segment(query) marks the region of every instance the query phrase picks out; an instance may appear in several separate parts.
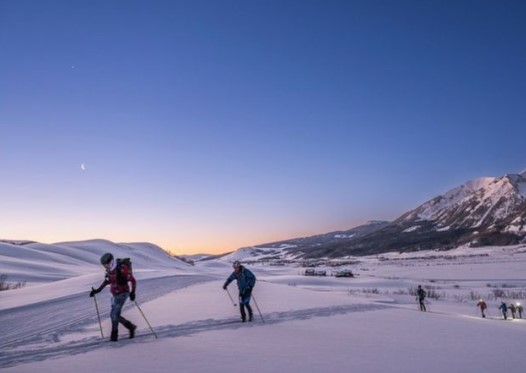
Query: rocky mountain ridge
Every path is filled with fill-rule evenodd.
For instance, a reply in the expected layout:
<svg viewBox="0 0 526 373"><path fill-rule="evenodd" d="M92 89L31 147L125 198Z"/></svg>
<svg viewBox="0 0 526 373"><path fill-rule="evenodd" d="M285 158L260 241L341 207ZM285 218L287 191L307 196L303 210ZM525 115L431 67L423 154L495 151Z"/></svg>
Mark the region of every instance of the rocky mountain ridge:
<svg viewBox="0 0 526 373"><path fill-rule="evenodd" d="M416 208L405 213L392 222L373 222L348 230L254 246L253 248L242 248L244 256L250 255L250 249L254 250L254 256L261 255L263 249L268 250L269 257L296 258L334 258L380 254L388 252L409 252L425 250L447 250L466 245L472 247L497 245L502 246L517 244L526 242L526 169L518 174L509 174L499 177L484 177L469 181L428 201Z"/></svg>

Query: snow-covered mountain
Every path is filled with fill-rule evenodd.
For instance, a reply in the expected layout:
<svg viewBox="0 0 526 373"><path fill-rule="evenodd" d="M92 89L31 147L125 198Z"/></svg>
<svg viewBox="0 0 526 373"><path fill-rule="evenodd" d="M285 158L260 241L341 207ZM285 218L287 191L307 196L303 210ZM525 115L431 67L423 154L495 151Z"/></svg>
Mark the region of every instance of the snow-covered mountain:
<svg viewBox="0 0 526 373"><path fill-rule="evenodd" d="M366 236L355 240L344 246L325 247L324 254L330 256L355 255L364 255L395 251L402 252L434 249L439 250L448 250L465 245L472 246L511 245L526 242L526 171L516 174L510 174L500 177L485 177L472 180L426 202L417 208L406 213L385 227Z"/></svg>
<svg viewBox="0 0 526 373"><path fill-rule="evenodd" d="M364 224L345 231L336 231L318 235L298 238L246 247L241 248L222 257L220 261L232 262L236 260L245 261L290 260L313 257L311 253L316 253L318 249L331 245L340 245L350 241L370 234L386 226L390 222L382 221L370 221Z"/></svg>
<svg viewBox="0 0 526 373"><path fill-rule="evenodd" d="M492 230L502 232L512 232L520 234L526 234L526 170L521 174L509 174L498 178L486 177L470 181L441 195L436 197L404 215L394 222L398 224L413 224L416 230L421 221L432 222L437 229L445 230L454 229L473 229Z"/></svg>
<svg viewBox="0 0 526 373"><path fill-rule="evenodd" d="M471 246L512 245L526 242L526 169L518 174L510 174L500 177L484 177L469 181L453 189L426 202L420 206L404 214L392 222L374 222L343 232L337 232L240 249L224 259L264 259L273 257L280 258L309 258L358 256L392 252L405 252L425 250L447 250L466 245Z"/></svg>

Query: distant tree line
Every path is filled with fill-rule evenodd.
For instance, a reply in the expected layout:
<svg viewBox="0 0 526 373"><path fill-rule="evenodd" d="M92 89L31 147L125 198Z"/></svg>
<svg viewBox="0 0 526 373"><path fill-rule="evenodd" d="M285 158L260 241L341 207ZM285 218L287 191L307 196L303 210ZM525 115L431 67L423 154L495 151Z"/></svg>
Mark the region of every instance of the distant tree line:
<svg viewBox="0 0 526 373"><path fill-rule="evenodd" d="M5 274L0 274L0 291L2 291L16 289L24 287L27 283L25 281L16 283L8 283L7 280L8 276Z"/></svg>

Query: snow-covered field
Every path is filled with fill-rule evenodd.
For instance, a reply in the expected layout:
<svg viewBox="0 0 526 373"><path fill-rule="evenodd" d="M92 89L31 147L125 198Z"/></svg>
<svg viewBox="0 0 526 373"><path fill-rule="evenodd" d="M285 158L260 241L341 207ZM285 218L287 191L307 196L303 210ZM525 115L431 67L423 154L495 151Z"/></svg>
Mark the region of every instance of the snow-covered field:
<svg viewBox="0 0 526 373"><path fill-rule="evenodd" d="M395 254L360 259L360 263L349 267L357 276L353 278L303 277L299 267L248 266L259 277L254 293L260 312L253 323L239 323L239 312L221 286L232 270L227 260L202 262L193 267L172 258L150 244L114 244L103 240L53 245L0 243L0 273L5 273L14 281L29 281L25 288L0 292L0 366L3 372L83 372L92 371L145 372L228 372L237 369L254 372L478 372L523 372L526 364L523 351L526 344L526 319L503 320L497 309L501 300L511 303L523 302L526 291L526 247L475 249L401 255ZM137 338L129 341L123 328L118 343L107 342L110 326L108 314L110 299L107 289L97 297L105 339L101 338L94 300L88 297L89 288L100 285L104 273L97 259L107 250L119 257L131 257L138 282L137 301L158 337L154 337L137 307L129 303L123 315L139 326ZM427 301L430 312L418 312L414 296L407 294L420 283L439 298ZM489 305L488 317L484 320L475 306L479 297L484 297ZM229 289L233 297L236 293L233 283Z"/></svg>

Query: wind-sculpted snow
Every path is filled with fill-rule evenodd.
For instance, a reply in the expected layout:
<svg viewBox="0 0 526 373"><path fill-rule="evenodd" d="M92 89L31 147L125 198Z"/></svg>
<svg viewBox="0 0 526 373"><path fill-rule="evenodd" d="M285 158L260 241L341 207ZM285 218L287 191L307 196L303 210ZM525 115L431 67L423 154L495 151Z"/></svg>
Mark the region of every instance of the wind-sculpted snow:
<svg viewBox="0 0 526 373"><path fill-rule="evenodd" d="M2 273L9 275L10 281L26 281L32 283L47 283L82 275L91 272L100 271L100 265L99 261L102 254L110 252L116 257L121 258L128 257L132 259L135 270L148 269L169 269L184 270L189 269L189 265L171 256L159 247L148 243L115 243L104 240L91 240L87 241L69 242L51 244L44 244L33 242L0 241L0 264L2 264Z"/></svg>
<svg viewBox="0 0 526 373"><path fill-rule="evenodd" d="M69 332L79 331L88 324L92 324L97 320L85 314L80 318L60 322L56 325L42 328L36 333L26 333L24 338L13 338L13 332L10 338L3 341L1 347L3 352L0 358L0 367L8 367L26 363L84 353L107 347L109 342L98 337L92 337L70 342L65 344L60 342L60 336ZM255 327L323 317L328 317L358 312L366 312L380 310L393 307L388 305L376 304L354 304L337 306L310 308L290 311L274 312L263 315L263 320L257 312L253 323L241 323L239 318L213 319L198 320L176 325L166 325L154 328L158 338L174 338L192 335L203 332L216 331ZM47 316L62 307L68 309L72 308L77 309L79 300L77 296L44 305ZM111 344L111 348L121 348L130 344L143 343L154 340L153 334L148 330L144 330L137 334L134 340L122 339L119 343ZM16 319L26 319L18 315L12 319L15 332L22 322L15 322ZM181 288L192 282L181 282L180 277L176 282ZM34 308L27 313L39 312ZM41 342L48 342L43 347Z"/></svg>

